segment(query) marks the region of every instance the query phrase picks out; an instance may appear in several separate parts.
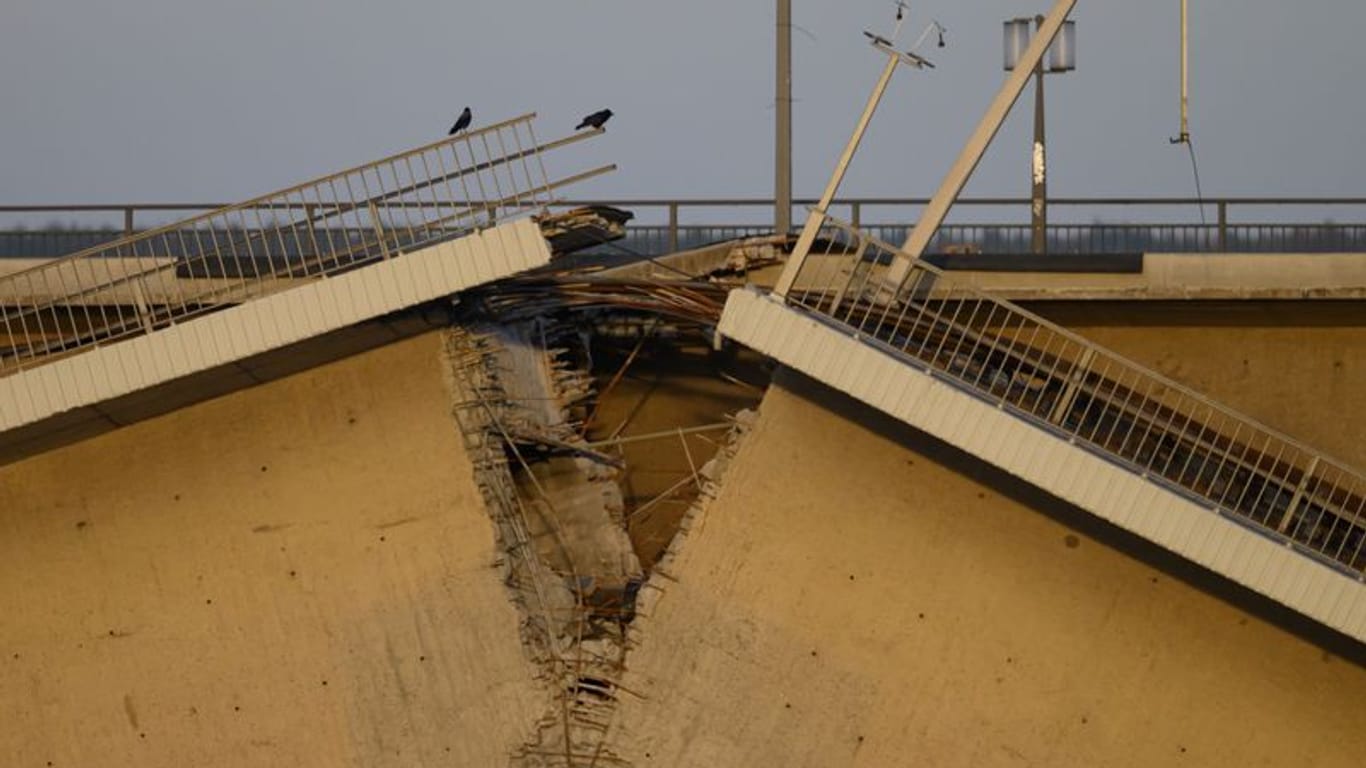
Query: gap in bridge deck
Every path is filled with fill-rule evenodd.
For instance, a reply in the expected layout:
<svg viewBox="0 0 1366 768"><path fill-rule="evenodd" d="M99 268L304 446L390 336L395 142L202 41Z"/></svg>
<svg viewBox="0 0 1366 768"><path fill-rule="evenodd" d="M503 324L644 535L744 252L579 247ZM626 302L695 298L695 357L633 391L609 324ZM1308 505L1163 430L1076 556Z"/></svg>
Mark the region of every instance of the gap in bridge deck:
<svg viewBox="0 0 1366 768"><path fill-rule="evenodd" d="M596 335L593 339L593 374L599 398L586 438L591 442L684 430L686 434L631 442L605 449L625 461L620 481L626 512L627 530L642 566L649 571L669 545L689 507L698 499L699 487L693 480L694 467L700 471L716 454L727 438L727 430L686 433L689 429L722 423L736 412L757 407L771 376L772 365L754 352L732 345L719 352L712 349L699 330L663 327L641 344L638 337ZM615 386L608 386L640 342L640 349Z"/></svg>

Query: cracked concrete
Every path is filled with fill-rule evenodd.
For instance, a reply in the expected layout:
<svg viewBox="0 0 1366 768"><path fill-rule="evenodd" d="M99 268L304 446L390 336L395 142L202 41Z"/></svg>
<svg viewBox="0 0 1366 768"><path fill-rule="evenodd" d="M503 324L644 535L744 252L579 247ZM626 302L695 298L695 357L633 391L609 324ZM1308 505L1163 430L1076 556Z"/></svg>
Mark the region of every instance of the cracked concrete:
<svg viewBox="0 0 1366 768"><path fill-rule="evenodd" d="M625 653L624 629L642 572L625 531L619 492L612 471L578 456L531 456L534 449L582 443L566 412L590 391L585 381L546 340L561 333L536 321L516 325L453 329L447 336L446 354L456 401L454 414L474 460L474 471L506 557L506 580L523 615L523 642L546 690L544 709L527 741L512 752L511 765L526 768L586 764L589 760L606 768L620 764L604 742L614 716L616 689Z"/></svg>

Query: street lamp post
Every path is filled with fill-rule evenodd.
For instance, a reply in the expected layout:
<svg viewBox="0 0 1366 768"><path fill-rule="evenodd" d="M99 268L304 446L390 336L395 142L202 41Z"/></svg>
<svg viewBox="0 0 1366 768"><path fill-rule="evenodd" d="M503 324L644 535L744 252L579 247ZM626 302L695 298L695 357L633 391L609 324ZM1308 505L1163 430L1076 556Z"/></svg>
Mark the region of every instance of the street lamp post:
<svg viewBox="0 0 1366 768"><path fill-rule="evenodd" d="M786 237L791 230L792 186L792 118L791 31L791 0L777 0L776 18L775 137L775 196L774 233Z"/></svg>
<svg viewBox="0 0 1366 768"><path fill-rule="evenodd" d="M1047 250L1047 178L1044 74L1067 72L1075 69L1075 21L1067 21L1047 53L1047 68L1041 59L1034 69L1035 89L1034 140L1032 153L1031 240L1033 254L1044 254ZM1032 18L1019 18L1006 21L1004 25L1004 69L1012 72L1035 31L1044 23L1044 16Z"/></svg>

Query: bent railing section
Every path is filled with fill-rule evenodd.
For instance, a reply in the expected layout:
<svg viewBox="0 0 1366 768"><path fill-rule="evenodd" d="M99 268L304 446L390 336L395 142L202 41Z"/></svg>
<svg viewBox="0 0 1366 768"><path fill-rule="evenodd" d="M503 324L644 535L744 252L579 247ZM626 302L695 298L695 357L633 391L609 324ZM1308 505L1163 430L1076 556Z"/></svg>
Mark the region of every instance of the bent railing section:
<svg viewBox="0 0 1366 768"><path fill-rule="evenodd" d="M301 280L331 275L464 234L514 216L546 208L555 187L608 169L557 181L549 180L542 156L546 151L597 134L591 130L541 146L532 128L533 115L524 115L257 198L89 249L0 279L0 375L41 364L49 358L145 332L219 307L280 291Z"/></svg>
<svg viewBox="0 0 1366 768"><path fill-rule="evenodd" d="M1221 514L1359 579L1366 579L1366 479L1361 472L1012 304L953 281L931 265L915 261L893 297L883 278L898 249L828 216L820 236L786 296L787 303L837 325L934 376L1090 450Z"/></svg>

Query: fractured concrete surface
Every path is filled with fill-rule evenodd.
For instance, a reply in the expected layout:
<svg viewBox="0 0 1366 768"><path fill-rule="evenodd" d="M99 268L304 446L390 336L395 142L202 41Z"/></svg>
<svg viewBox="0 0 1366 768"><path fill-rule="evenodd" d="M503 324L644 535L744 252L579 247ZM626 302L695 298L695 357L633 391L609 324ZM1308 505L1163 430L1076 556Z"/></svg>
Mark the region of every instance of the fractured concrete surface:
<svg viewBox="0 0 1366 768"><path fill-rule="evenodd" d="M637 765L975 765L1286 765L1355 766L1366 751L1366 670L1215 596L1173 578L1210 579L1093 523L1082 514L807 380L789 378L769 390L758 421L727 473L720 495L694 523L666 570L643 591L624 687L638 695L622 697L614 740L619 755Z"/></svg>
<svg viewBox="0 0 1366 768"><path fill-rule="evenodd" d="M517 612L508 600L490 526L450 412L435 332L148 421L0 469L0 763L9 766L347 766L500 765L531 731L545 693L519 643Z"/></svg>

